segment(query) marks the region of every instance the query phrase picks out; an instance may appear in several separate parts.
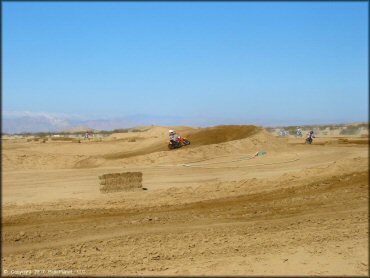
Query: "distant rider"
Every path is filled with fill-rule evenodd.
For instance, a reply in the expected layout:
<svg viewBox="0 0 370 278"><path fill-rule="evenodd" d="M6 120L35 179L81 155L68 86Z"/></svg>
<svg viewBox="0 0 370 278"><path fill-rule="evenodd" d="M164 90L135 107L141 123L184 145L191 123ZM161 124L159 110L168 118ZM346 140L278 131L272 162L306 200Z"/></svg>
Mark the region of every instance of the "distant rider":
<svg viewBox="0 0 370 278"><path fill-rule="evenodd" d="M176 144L179 137L179 135L178 137L175 130L169 130L169 135L170 141L172 144Z"/></svg>
<svg viewBox="0 0 370 278"><path fill-rule="evenodd" d="M299 128L297 128L296 135L298 137L302 137L302 130Z"/></svg>
<svg viewBox="0 0 370 278"><path fill-rule="evenodd" d="M311 130L308 135L309 140L312 142L313 140L314 137L315 139L314 133L314 132L315 131Z"/></svg>

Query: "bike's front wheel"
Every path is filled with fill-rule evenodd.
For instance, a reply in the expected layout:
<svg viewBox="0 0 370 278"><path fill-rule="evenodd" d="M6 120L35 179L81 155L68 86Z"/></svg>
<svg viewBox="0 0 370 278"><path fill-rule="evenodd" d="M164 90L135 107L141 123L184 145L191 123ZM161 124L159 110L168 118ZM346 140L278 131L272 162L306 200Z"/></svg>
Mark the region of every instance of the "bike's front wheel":
<svg viewBox="0 0 370 278"><path fill-rule="evenodd" d="M185 139L183 142L184 145L190 145L190 141Z"/></svg>

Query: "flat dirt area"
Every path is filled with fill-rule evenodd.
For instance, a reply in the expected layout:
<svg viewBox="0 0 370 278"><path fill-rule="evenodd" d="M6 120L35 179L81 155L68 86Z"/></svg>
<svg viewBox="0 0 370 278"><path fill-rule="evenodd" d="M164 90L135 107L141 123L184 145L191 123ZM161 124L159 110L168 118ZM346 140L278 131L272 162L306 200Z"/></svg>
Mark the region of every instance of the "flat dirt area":
<svg viewBox="0 0 370 278"><path fill-rule="evenodd" d="M2 140L2 275L156 275L368 275L368 230L368 192L368 137L317 137L312 145L304 144L304 138L277 138L262 128L251 126L223 126L204 129L184 127L176 128L179 134L189 138L192 144L175 150L167 150L168 127L153 127L145 131L114 134L100 141L66 141L50 140L43 142L20 140ZM99 175L122 172L143 172L142 189L102 194L99 183Z"/></svg>

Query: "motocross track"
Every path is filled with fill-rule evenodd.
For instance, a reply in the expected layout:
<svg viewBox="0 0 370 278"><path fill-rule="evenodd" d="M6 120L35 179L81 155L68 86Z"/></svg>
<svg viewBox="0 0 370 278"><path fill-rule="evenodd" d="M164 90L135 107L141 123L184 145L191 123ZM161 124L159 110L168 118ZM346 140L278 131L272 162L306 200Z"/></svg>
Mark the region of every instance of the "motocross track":
<svg viewBox="0 0 370 278"><path fill-rule="evenodd" d="M49 140L45 143L21 140L3 140L2 215L2 275L13 275L171 275L368 275L368 137L317 137L312 145L304 145L304 138L277 138L262 128L251 126L222 126L204 129L185 127L174 128L182 135L191 139L191 145L171 151L167 149L168 127L153 127L146 131L115 134L101 141L86 140L81 143ZM98 175L129 171L143 173L143 188L124 192L100 193Z"/></svg>

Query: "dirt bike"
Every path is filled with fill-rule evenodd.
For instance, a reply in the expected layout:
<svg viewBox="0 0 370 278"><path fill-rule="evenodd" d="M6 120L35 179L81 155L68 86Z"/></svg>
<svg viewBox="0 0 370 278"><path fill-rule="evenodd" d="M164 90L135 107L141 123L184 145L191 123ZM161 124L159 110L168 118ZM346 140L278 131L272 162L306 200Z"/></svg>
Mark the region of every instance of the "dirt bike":
<svg viewBox="0 0 370 278"><path fill-rule="evenodd" d="M309 137L307 139L306 137L305 144L312 144L313 142L313 138Z"/></svg>
<svg viewBox="0 0 370 278"><path fill-rule="evenodd" d="M183 146L190 145L190 141L186 138L185 137L181 137L179 136L176 141L169 141L168 147L171 151L171 149L179 148Z"/></svg>

